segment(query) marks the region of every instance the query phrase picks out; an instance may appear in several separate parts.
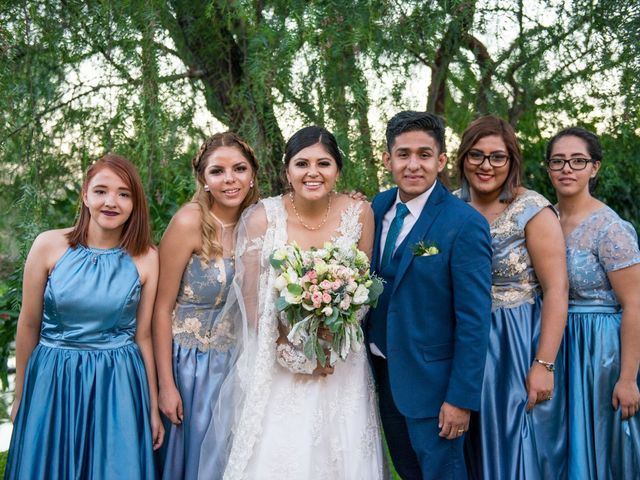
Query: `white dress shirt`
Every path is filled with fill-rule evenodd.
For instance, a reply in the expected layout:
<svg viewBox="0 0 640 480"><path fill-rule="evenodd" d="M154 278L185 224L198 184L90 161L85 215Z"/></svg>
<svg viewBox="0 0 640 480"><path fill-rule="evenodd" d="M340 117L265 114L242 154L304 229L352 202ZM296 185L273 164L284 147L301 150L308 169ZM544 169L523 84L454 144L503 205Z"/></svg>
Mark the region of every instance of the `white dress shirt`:
<svg viewBox="0 0 640 480"><path fill-rule="evenodd" d="M407 236L417 221L433 190L437 182L434 182L430 188L418 196L405 203L410 212L405 216L403 224L395 245L393 251L394 254L397 246L401 244ZM392 222L396 214L396 205L401 202L398 190L395 202L385 214L382 221L382 228L381 232L379 258L382 258L386 241L386 238Z"/></svg>
<svg viewBox="0 0 640 480"><path fill-rule="evenodd" d="M405 239L417 221L433 190L437 182L434 181L433 185L427 190L418 196L405 203L410 212L405 216L402 227L393 250L393 254L397 248ZM398 189L395 202L385 214L382 221L382 228L381 232L379 258L381 259L383 255L386 238L392 222L396 214L396 205L401 202ZM374 355L386 358L380 350L374 343L370 343L370 350Z"/></svg>

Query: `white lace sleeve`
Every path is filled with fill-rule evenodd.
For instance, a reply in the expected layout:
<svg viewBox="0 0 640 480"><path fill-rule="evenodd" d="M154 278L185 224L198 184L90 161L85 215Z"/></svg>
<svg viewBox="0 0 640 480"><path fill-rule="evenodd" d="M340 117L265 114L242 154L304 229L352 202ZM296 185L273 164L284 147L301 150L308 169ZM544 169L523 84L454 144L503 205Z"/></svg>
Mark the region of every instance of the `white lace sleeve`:
<svg viewBox="0 0 640 480"><path fill-rule="evenodd" d="M300 374L304 374L311 375L317 366L317 361L308 359L303 352L289 343L278 344L276 351L276 355L277 361L280 365L293 373Z"/></svg>

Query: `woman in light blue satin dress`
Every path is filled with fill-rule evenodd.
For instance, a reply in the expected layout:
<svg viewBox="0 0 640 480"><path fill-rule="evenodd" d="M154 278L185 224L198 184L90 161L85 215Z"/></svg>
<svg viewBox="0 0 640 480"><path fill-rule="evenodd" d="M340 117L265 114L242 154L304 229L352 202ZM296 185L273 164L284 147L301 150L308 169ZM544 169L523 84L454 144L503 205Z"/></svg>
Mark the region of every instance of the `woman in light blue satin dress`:
<svg viewBox="0 0 640 480"><path fill-rule="evenodd" d="M160 260L161 270L154 319L154 344L159 376L159 406L166 419L167 437L161 451L162 477L168 480L204 478L215 479L222 473L215 469L215 457L220 454L215 445L202 445L205 434L213 421L212 410L234 353L235 337L229 319L220 316L234 273L234 226L243 210L258 200L256 177L258 166L253 150L237 135L227 132L214 135L205 141L193 161L197 184L197 190L192 200L176 212L160 243ZM200 462L201 446L207 461Z"/></svg>
<svg viewBox="0 0 640 480"><path fill-rule="evenodd" d="M146 200L138 174L128 161L115 155L107 155L89 167L82 189L83 203L78 223L72 228L43 232L33 243L24 270L23 297L16 340L16 401L13 408L14 429L5 474L5 479L155 479L153 450L162 444L163 429L157 408L156 381L151 340L151 318L158 274L158 256L151 244Z"/></svg>
<svg viewBox="0 0 640 480"><path fill-rule="evenodd" d="M587 480L640 479L640 398L638 368L640 361L640 254L636 232L631 224L623 220L610 208L592 196L591 191L602 160L602 149L596 136L583 128L569 128L558 133L549 143L546 156L548 172L557 194L560 219L566 240L569 278L569 313L566 333L569 430L568 472L570 480Z"/></svg>
<svg viewBox="0 0 640 480"><path fill-rule="evenodd" d="M493 251L492 310L490 334L479 416L472 420L466 444L470 477L490 480L535 479L562 479L566 477L566 416L564 400L564 377L560 351L567 310L567 280L563 236L558 219L548 200L536 192L522 188L520 179L522 158L514 131L508 123L498 117L486 116L476 120L464 131L457 157L462 188L458 194L486 217L491 227Z"/></svg>

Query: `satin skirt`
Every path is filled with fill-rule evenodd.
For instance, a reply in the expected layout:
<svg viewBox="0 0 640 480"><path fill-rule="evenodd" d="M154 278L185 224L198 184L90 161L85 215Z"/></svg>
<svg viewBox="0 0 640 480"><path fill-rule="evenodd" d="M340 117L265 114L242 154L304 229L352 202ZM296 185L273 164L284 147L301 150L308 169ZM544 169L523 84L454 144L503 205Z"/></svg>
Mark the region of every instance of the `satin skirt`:
<svg viewBox="0 0 640 480"><path fill-rule="evenodd" d="M542 479L557 480L566 478L567 424L562 346L555 362L556 368L552 400L537 404L530 413L526 409L528 398L526 387L526 378L535 357L540 331L541 300L538 296L533 304L526 303L510 308L500 308L492 313L490 335L479 415L473 419L466 442L469 477L491 480Z"/></svg>
<svg viewBox="0 0 640 480"><path fill-rule="evenodd" d="M179 425L173 425L164 417L166 432L165 441L160 453L163 469L162 478L168 480L206 478L210 480L221 478L222 471L201 471L200 460L201 449L209 457L216 459L218 447L207 441L206 448L203 441L212 420L212 409L216 402L220 392L220 388L228 372L232 351L220 352L213 350L203 352L195 348L185 348L174 341L173 346L173 360L174 378L183 403L183 422Z"/></svg>
<svg viewBox="0 0 640 480"><path fill-rule="evenodd" d="M613 307L570 307L567 329L567 363L569 419L569 480L603 480L640 479L640 414L622 422L620 409L612 410L612 394L620 372L620 334L621 314Z"/></svg>
<svg viewBox="0 0 640 480"><path fill-rule="evenodd" d="M132 343L116 348L96 350L84 350L46 346L40 343L34 350L28 363L20 406L15 422L4 479L93 479L154 479L155 473L149 412L148 384L143 362L136 344Z"/></svg>

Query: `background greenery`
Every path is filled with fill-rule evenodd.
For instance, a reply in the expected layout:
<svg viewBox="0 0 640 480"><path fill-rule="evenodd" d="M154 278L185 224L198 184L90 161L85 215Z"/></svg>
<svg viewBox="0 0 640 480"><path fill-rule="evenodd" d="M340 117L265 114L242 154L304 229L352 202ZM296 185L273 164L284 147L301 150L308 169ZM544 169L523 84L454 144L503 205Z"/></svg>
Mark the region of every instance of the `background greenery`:
<svg viewBox="0 0 640 480"><path fill-rule="evenodd" d="M137 164L146 183L156 241L178 206L190 197L193 187L190 159L202 140L214 131L227 128L241 133L255 148L261 161L260 186L265 195L281 191L281 158L286 137L305 124L321 124L333 130L348 158L341 187L358 189L370 195L389 184L379 162L385 121L399 109L427 109L445 116L449 127L449 155L454 156L457 136L476 115L492 113L505 117L517 130L526 154L526 185L554 198L542 163L545 140L558 128L578 123L600 131L606 152L599 195L623 216L640 226L640 205L634 198L640 184L640 76L640 7L637 0L545 0L531 1L409 0L212 0L26 1L4 0L0 7L0 177L0 343L0 381L7 388L6 362L11 350L20 303L21 266L34 236L41 231L74 223L82 173L91 161L109 150L125 155Z"/></svg>

